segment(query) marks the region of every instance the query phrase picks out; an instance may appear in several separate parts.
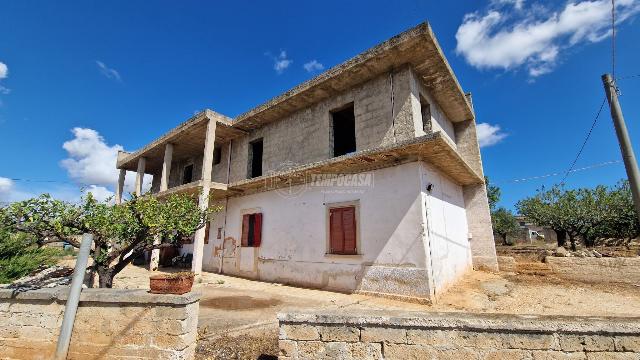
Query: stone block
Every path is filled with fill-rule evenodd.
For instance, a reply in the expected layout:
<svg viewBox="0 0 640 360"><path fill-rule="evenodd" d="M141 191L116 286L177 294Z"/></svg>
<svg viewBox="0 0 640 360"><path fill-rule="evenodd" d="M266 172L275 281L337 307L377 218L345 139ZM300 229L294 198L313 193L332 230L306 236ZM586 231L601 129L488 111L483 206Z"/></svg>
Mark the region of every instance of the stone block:
<svg viewBox="0 0 640 360"><path fill-rule="evenodd" d="M394 328L372 327L366 327L361 330L361 342L377 342L402 343L407 343L407 330L400 328Z"/></svg>
<svg viewBox="0 0 640 360"><path fill-rule="evenodd" d="M587 360L636 360L640 359L640 355L638 353L624 352L586 352Z"/></svg>
<svg viewBox="0 0 640 360"><path fill-rule="evenodd" d="M318 330L320 334L322 341L355 342L360 341L360 332L359 328L355 327L345 326L332 326L318 326Z"/></svg>
<svg viewBox="0 0 640 360"><path fill-rule="evenodd" d="M314 340L320 340L320 335L317 328L314 326L304 324L298 325L294 325L286 324L280 326L280 333L279 338L283 340L303 340L307 341Z"/></svg>
<svg viewBox="0 0 640 360"><path fill-rule="evenodd" d="M583 351L615 351L615 346L613 337L594 335L584 335L564 334L560 334L558 338L561 350L570 352Z"/></svg>
<svg viewBox="0 0 640 360"><path fill-rule="evenodd" d="M551 349L557 349L555 338L552 334L519 333L515 333L513 334L506 334L502 336L503 345L505 348L518 349L546 350Z"/></svg>
<svg viewBox="0 0 640 360"><path fill-rule="evenodd" d="M433 347L429 346L417 345L393 344L389 343L383 343L383 352L386 360L392 360L409 360L436 359L436 352Z"/></svg>
<svg viewBox="0 0 640 360"><path fill-rule="evenodd" d="M410 344L422 345L435 346L452 346L451 338L454 332L455 331L435 330L426 330L419 329L415 330L407 330L407 343Z"/></svg>
<svg viewBox="0 0 640 360"><path fill-rule="evenodd" d="M298 355L297 347L297 343L295 341L289 340L279 340L279 358L296 358Z"/></svg>
<svg viewBox="0 0 640 360"><path fill-rule="evenodd" d="M640 336L619 336L614 338L615 347L616 351L627 351L636 352L640 353Z"/></svg>
<svg viewBox="0 0 640 360"><path fill-rule="evenodd" d="M533 360L585 360L587 355L583 352L571 352L553 351L535 350L531 352Z"/></svg>
<svg viewBox="0 0 640 360"><path fill-rule="evenodd" d="M298 341L297 344L298 355L300 359L313 359L322 358L326 352L325 343L320 341Z"/></svg>
<svg viewBox="0 0 640 360"><path fill-rule="evenodd" d="M491 350L485 353L481 358L484 360L530 360L530 352L525 350L515 349L498 349L496 350Z"/></svg>

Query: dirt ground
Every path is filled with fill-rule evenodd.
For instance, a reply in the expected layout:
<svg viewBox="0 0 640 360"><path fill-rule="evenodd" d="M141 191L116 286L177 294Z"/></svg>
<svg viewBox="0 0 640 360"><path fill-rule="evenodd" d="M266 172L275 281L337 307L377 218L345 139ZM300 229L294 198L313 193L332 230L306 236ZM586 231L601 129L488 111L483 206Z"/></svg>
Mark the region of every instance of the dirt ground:
<svg viewBox="0 0 640 360"><path fill-rule="evenodd" d="M312 309L344 309L345 313L353 309L388 309L427 312L444 311L458 311L488 313L607 316L640 316L640 286L616 284L590 284L570 282L555 277L538 268L538 264L533 263L532 267L535 271L516 274L502 273L494 274L475 271L471 272L439 298L436 305L423 305L361 295L339 293L274 284L209 273L204 273L201 282L194 286L203 293L200 305L197 359L270 359L277 355L277 325L276 314L282 311ZM143 267L129 266L114 281L115 288L148 288L148 271ZM521 268L525 270L529 264L521 264Z"/></svg>

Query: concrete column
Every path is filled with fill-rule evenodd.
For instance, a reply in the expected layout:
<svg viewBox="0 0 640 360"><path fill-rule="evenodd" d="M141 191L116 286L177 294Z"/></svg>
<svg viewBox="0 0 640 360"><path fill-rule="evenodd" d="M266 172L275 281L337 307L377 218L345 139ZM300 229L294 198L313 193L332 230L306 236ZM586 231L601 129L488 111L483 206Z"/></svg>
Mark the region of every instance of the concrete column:
<svg viewBox="0 0 640 360"><path fill-rule="evenodd" d="M126 170L124 169L120 169L118 181L116 188L115 201L116 204L120 204L122 203L122 199L126 174Z"/></svg>
<svg viewBox="0 0 640 360"><path fill-rule="evenodd" d="M138 196L142 195L142 190L144 175L146 164L146 158L144 157L140 157L138 161L137 170L137 172L135 184L135 194Z"/></svg>
<svg viewBox="0 0 640 360"><path fill-rule="evenodd" d="M162 170L160 186L160 191L164 191L168 189L170 170L171 172L171 166L173 150L173 144L167 143L165 147L163 166ZM159 266L160 249L154 249L151 253L150 263L149 267L150 271L157 271ZM161 237L155 236L153 244L157 245L161 243Z"/></svg>
<svg viewBox="0 0 640 360"><path fill-rule="evenodd" d="M215 140L216 122L214 119L209 119L207 130L203 157L202 174L202 192L199 198L199 206L201 210L207 210L209 206L209 194L210 190L213 164L213 157ZM194 245L192 267L192 271L197 274L201 274L202 270L203 255L204 239L206 231L206 224L205 226L197 230L194 237Z"/></svg>
<svg viewBox="0 0 640 360"><path fill-rule="evenodd" d="M173 144L167 143L165 147L163 167L162 170L162 175L160 185L160 191L164 191L168 189L169 179L171 168L173 149Z"/></svg>

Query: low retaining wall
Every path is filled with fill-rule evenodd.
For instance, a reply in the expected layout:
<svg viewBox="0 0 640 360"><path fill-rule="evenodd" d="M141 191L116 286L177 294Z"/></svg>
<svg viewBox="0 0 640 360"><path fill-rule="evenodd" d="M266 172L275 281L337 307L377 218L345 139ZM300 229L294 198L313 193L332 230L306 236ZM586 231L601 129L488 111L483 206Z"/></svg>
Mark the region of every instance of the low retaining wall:
<svg viewBox="0 0 640 360"><path fill-rule="evenodd" d="M119 359L128 358L151 359L193 359L195 352L199 301L200 293L190 293L183 295L155 295L142 290L98 289L83 289L71 340L68 359ZM52 359L62 323L65 304L68 297L68 288L62 289L44 289L18 293L5 289L0 289L0 359Z"/></svg>
<svg viewBox="0 0 640 360"><path fill-rule="evenodd" d="M595 258L587 257L583 258L577 257L557 257L547 256L545 260L553 273L560 277L572 280L587 282L612 282L636 284L640 284L640 257L628 258L621 257L617 258Z"/></svg>
<svg viewBox="0 0 640 360"><path fill-rule="evenodd" d="M337 313L291 313L278 315L280 326L279 343L281 359L453 359L457 360L470 359L640 359L640 318L606 318L538 316L487 314L394 312L384 311L343 316Z"/></svg>

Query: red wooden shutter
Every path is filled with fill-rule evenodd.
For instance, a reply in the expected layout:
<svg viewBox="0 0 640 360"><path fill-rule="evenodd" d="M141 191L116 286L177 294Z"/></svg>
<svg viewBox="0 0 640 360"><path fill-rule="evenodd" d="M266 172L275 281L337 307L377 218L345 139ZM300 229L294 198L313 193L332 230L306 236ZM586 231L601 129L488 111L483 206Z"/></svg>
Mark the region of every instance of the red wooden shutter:
<svg viewBox="0 0 640 360"><path fill-rule="evenodd" d="M256 216L255 217L254 224L254 230L253 235L254 233L254 239L253 243L255 247L259 247L261 243L261 238L262 218L262 213L256 213L252 215Z"/></svg>
<svg viewBox="0 0 640 360"><path fill-rule="evenodd" d="M244 216L243 214L242 229L241 246L246 247L248 246L249 223L250 214L245 214Z"/></svg>
<svg viewBox="0 0 640 360"><path fill-rule="evenodd" d="M330 253L334 253L337 254L342 253L344 245L344 241L342 219L342 209L338 208L330 209Z"/></svg>
<svg viewBox="0 0 640 360"><path fill-rule="evenodd" d="M355 207L348 207L342 209L342 222L344 235L343 254L356 254L356 230Z"/></svg>

